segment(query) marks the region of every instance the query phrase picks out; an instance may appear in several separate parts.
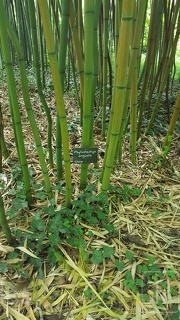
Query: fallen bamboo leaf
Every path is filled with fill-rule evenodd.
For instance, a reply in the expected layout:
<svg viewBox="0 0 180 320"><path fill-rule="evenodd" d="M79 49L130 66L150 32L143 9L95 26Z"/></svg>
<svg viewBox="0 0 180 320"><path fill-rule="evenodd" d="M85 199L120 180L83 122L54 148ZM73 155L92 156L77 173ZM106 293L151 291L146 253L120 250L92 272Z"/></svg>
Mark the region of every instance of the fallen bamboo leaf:
<svg viewBox="0 0 180 320"><path fill-rule="evenodd" d="M31 252L31 251L24 247L18 247L15 249L19 249L21 251L34 258L39 259L39 257L38 257Z"/></svg>

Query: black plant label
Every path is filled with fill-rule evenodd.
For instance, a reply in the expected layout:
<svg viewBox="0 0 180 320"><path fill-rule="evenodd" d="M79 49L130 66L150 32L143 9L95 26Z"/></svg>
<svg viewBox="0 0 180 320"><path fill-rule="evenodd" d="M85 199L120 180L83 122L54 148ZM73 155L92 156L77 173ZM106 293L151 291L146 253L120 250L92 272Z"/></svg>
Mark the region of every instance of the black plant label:
<svg viewBox="0 0 180 320"><path fill-rule="evenodd" d="M97 162L98 152L98 148L96 147L92 147L94 148L74 148L73 151L73 163L77 164L88 163L95 163Z"/></svg>

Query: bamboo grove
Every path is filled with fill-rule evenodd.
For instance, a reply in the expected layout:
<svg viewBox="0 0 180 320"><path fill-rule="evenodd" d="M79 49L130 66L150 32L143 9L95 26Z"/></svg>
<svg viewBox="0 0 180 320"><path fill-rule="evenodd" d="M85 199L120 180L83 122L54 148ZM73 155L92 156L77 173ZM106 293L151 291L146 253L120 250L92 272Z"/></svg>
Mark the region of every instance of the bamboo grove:
<svg viewBox="0 0 180 320"><path fill-rule="evenodd" d="M24 141L15 75L15 65L19 67L19 78L25 107L34 138L48 198L51 199L53 195L49 174L49 168L55 168L57 173L57 181L61 179L64 173L66 184L66 205L70 206L72 194L70 149L64 97L64 88L71 76L79 105L80 122L82 127L82 138L81 147L88 148L94 146L94 130L97 124L96 118L102 119L101 124L102 139L106 140L106 146L103 165L100 179L102 192L107 192L115 159L121 166L123 141L128 128L130 128L130 151L132 163L136 164L136 146L138 138L143 134L149 134L157 116L163 92L172 84L175 67L175 56L179 38L180 28L180 0L173 1L169 0L62 0L0 0L0 63L1 73L5 69L8 88L9 102L15 141L24 181L24 186L28 203L32 203L32 196L27 155ZM34 114L28 86L27 67L32 67L36 76L36 85L40 100L45 113L45 120L48 124L47 137L47 150L44 150ZM45 70L49 70L52 76L56 105L56 146L52 146L52 116L45 97L46 83ZM179 91L172 116L169 120L169 128L164 139L164 146L169 143L168 136L173 134L180 108L180 93ZM0 111L0 144L1 172L3 172L2 163L2 157L7 158L9 154L3 132L3 115ZM79 183L81 188L85 188L87 183L88 164L82 163ZM156 91L157 97L154 105L152 97ZM110 116L107 122L107 108L110 108ZM145 129L142 125L145 118L147 125ZM48 154L48 163L44 157ZM2 196L0 204L3 209Z"/></svg>

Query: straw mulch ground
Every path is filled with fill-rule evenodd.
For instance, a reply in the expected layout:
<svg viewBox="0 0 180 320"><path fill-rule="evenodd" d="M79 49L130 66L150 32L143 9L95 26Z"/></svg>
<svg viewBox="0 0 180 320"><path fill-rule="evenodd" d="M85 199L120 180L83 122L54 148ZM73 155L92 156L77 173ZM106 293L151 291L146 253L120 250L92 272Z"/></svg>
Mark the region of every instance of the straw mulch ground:
<svg viewBox="0 0 180 320"><path fill-rule="evenodd" d="M84 236L87 244L87 251L90 255L92 249L102 249L105 244L115 249L113 256L104 260L100 265L82 261L80 252L65 242L57 248L64 255L64 260L49 269L48 259L44 255L44 279L38 279L37 273L26 259L22 270L27 271L30 277L23 278L13 269L13 265L23 260L28 248L25 240L24 247L19 248L19 255L17 259L8 259L8 254L14 251L13 247L8 246L1 230L0 235L0 248L1 260L0 265L5 261L8 265L8 272L0 273L0 319L64 320L123 319L173 319L178 319L178 307L180 307L180 275L179 271L180 259L180 146L179 135L175 134L171 150L161 169L159 165L160 158L159 149L164 136L152 137L144 137L139 141L137 153L137 166L133 166L129 159L129 150L128 137L124 147L122 167L116 165L111 178L111 184L118 188L122 188L124 183L132 189L140 189L141 193L135 197L131 196L125 204L121 195L114 196L115 191L109 193L110 207L109 220L114 224L117 234L108 234L107 230L88 226L84 227L86 231ZM134 292L125 285L124 281L126 273L130 271L134 280L138 275L138 265L149 265L148 256L152 256L163 276L156 281L149 280L145 289L138 293ZM34 146L32 135L25 114L22 99L21 103L23 122L23 128L29 164L35 169L37 183L42 180L42 176ZM71 147L80 146L80 139L81 129L77 123L78 109L72 97L66 96L66 107L69 120L71 124L70 135ZM16 160L17 156L11 127L7 95L2 90L1 101L4 120L4 131L8 147L11 152L10 158ZM9 220L12 229L28 230L31 218L39 209L47 205L47 201L42 202L38 199L31 210L17 212L17 218L16 222ZM35 92L32 89L32 101L44 147L46 147L46 125L44 121L44 115ZM11 168L7 161L3 160L3 170L7 177L7 188L3 194L6 210L11 206L8 190L12 188L11 181ZM99 149L99 172L102 165L104 149L104 143L101 139L100 130L96 129L95 141ZM72 178L76 197L79 191L79 165L72 165ZM114 264L115 259L125 263L124 269L120 272ZM64 197L62 193L56 193L57 205L63 205ZM140 299L140 293L147 292L150 301L144 301ZM89 178L89 183L95 183L97 178L93 171ZM56 180L56 171L52 169L50 174L52 183ZM54 110L54 100L49 96L47 100L52 110ZM168 276L166 270L174 270L175 277ZM128 259L126 255L127 251L133 253L134 259ZM93 232L94 236L90 239L88 231ZM86 290L90 288L90 295L85 294ZM26 214L26 219L21 219L22 214ZM91 170L94 165L89 165ZM139 276L143 278L143 273ZM167 284L162 286L162 282Z"/></svg>

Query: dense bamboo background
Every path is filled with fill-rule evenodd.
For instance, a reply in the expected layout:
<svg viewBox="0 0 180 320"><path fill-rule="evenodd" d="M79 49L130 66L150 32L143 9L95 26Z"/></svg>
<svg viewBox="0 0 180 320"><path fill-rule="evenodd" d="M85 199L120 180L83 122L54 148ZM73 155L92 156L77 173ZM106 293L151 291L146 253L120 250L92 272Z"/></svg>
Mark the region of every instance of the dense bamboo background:
<svg viewBox="0 0 180 320"><path fill-rule="evenodd" d="M57 319L65 320L133 319L172 320L179 319L179 307L180 279L179 268L180 246L180 171L179 150L180 72L180 66L176 62L180 55L180 0L0 0L0 319ZM73 163L73 150L80 147L87 148L98 147L98 163Z"/></svg>
<svg viewBox="0 0 180 320"><path fill-rule="evenodd" d="M48 168L57 167L57 181L61 179L64 171L66 183L66 205L70 205L72 190L69 139L68 133L67 112L64 102L64 92L72 82L79 106L80 122L82 129L82 136L81 147L94 147L94 131L96 127L101 128L102 137L106 142L104 162L101 174L101 191L107 192L115 159L121 166L123 141L126 134L130 129L130 151L132 163L136 164L136 144L141 135L151 133L161 103L162 93L166 92L168 106L168 89L173 87L175 70L175 58L180 29L180 1L134 0L123 1L119 0L82 0L21 0L17 1L3 0L0 4L1 70L6 70L11 115L17 151L23 174L27 199L30 204L32 199L26 152L22 130L16 81L17 77L21 84L21 88L28 117L33 133L47 194L50 200L52 193ZM27 68L33 68L36 78L36 86L44 112L44 119L47 123L47 151L43 148L29 93ZM52 144L52 114L45 97L45 93L47 89L47 70L51 73L52 81L56 103L56 155ZM170 144L168 137L173 135L179 112L179 93L173 113L168 108L163 111L167 114L170 125L164 140L164 146ZM87 183L88 164L81 164L80 184L81 188L85 188ZM2 127L1 132L1 145L3 157L8 157L8 153ZM48 164L45 158L45 153L49 159ZM153 98L156 94L155 104ZM17 76L17 64L19 72Z"/></svg>

